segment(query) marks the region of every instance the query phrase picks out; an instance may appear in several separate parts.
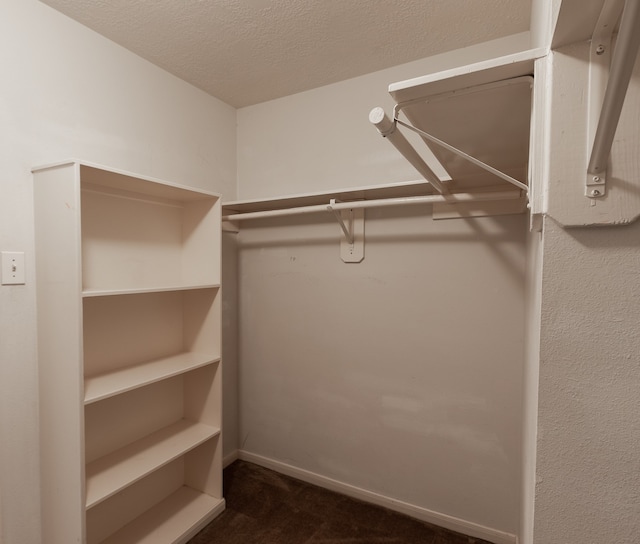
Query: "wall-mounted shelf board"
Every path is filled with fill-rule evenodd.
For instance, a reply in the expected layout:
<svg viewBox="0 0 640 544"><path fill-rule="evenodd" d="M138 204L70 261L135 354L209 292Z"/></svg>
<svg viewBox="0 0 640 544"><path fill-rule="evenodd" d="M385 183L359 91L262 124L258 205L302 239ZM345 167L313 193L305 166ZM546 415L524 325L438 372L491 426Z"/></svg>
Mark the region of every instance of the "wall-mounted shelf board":
<svg viewBox="0 0 640 544"><path fill-rule="evenodd" d="M547 51L543 48L537 48L460 67L393 83L388 88L389 92L396 102L403 103L415 100L420 100L426 97L460 90L489 83L533 74L534 62L537 58L545 57Z"/></svg>
<svg viewBox="0 0 640 544"><path fill-rule="evenodd" d="M151 293L169 292L195 290L208 289L215 289L219 288L219 284L208 284L206 285L172 286L152 287L128 289L91 289L83 290L82 294L83 298L94 297L129 295Z"/></svg>
<svg viewBox="0 0 640 544"><path fill-rule="evenodd" d="M469 155L527 185L534 61L545 53L543 49L536 49L392 84L388 90L397 103L396 114L399 120L403 114L413 126L447 143ZM455 154L433 143L427 145L453 180L446 185L453 192L473 191L479 187L495 185L501 182L497 177Z"/></svg>

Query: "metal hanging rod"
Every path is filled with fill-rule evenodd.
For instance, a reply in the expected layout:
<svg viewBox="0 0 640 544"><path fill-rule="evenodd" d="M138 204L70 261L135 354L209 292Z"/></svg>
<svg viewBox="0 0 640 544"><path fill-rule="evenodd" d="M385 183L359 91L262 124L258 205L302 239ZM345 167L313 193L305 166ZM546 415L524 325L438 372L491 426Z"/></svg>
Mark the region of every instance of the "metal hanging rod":
<svg viewBox="0 0 640 544"><path fill-rule="evenodd" d="M587 175L599 177L603 180L606 173L607 165L627 90L640 46L640 0L626 0L622 14L615 50L612 58L608 81L587 170Z"/></svg>
<svg viewBox="0 0 640 544"><path fill-rule="evenodd" d="M448 204L490 201L509 200L521 198L521 191L508 190L510 191L494 191L482 193L465 193L432 195L365 200L346 202L336 202L332 200L326 204L314 205L282 209L223 215L222 221L235 221L306 214L324 212L334 212L344 210L379 207L426 204L433 204L437 203Z"/></svg>

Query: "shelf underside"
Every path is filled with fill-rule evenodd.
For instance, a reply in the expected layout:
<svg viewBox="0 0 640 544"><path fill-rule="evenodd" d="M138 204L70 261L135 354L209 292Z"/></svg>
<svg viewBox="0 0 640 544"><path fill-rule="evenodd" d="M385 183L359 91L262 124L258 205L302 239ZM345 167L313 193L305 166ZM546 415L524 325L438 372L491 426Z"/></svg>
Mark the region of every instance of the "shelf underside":
<svg viewBox="0 0 640 544"><path fill-rule="evenodd" d="M451 145L478 160L526 184L528 173L530 123L531 119L532 77L525 76L426 98L403 106L400 117L405 116L413 126ZM511 185L450 151L430 141L429 148L453 179L447 185L452 192L470 192L479 188L504 183L506 188ZM418 142L416 149L425 144Z"/></svg>
<svg viewBox="0 0 640 544"><path fill-rule="evenodd" d="M116 493L216 436L220 433L219 429L203 424L182 420L171 425L86 465L86 508L88 509L98 504Z"/></svg>

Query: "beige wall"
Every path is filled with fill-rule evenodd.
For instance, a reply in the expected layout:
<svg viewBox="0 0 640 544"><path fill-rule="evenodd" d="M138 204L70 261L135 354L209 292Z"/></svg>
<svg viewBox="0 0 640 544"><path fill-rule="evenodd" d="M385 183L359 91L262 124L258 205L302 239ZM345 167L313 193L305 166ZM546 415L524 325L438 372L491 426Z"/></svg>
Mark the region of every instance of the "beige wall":
<svg viewBox="0 0 640 544"><path fill-rule="evenodd" d="M526 216L433 222L428 205L419 209L367 210L365 260L360 264L345 265L339 258L339 227L326 216L243 223L239 236L240 350L240 442L243 452L351 486L412 505L414 514L450 516L467 532L485 528L496 542L513 542L518 528L520 494L522 391L525 323L524 292L527 221ZM529 35L520 35L243 109L238 112L239 193L242 198L276 196L324 189L419 179L418 175L368 122L368 112L375 106L393 107L386 89L391 82L526 48Z"/></svg>
<svg viewBox="0 0 640 544"><path fill-rule="evenodd" d="M220 192L228 198L235 197L235 110L203 93L34 0L2 0L0 23L0 65L3 71L0 100L0 249L4 251L26 251L27 285L0 288L0 487L2 510L2 540L8 544L38 544L42 542L39 524L37 355L35 345L35 311L32 195L30 170L33 166L72 157Z"/></svg>
<svg viewBox="0 0 640 544"><path fill-rule="evenodd" d="M564 229L552 220L547 220L545 227L545 252L544 259L537 459L537 485L535 507L535 544L581 544L587 542L614 542L618 544L635 544L640 534L640 500L638 496L640 425L640 371L640 222L630 226L593 229Z"/></svg>
<svg viewBox="0 0 640 544"><path fill-rule="evenodd" d="M638 121L640 109L640 59L636 63L609 161L607 196L594 203L583 195L588 156L587 123L588 42L580 41L555 50L548 59L550 80L549 129L548 215L544 222L544 257L541 280L541 303L535 508L529 536L522 544L578 544L595 542L636 543L640 534L640 497L638 493L640 426L639 421L640 357L640 225L637 221L627 226L593 226L589 228L565 228L561 225L599 225L629 222L640 212L638 193L640 174ZM568 2L561 35L590 34L590 29L575 25L584 10L598 13L603 0L584 2Z"/></svg>

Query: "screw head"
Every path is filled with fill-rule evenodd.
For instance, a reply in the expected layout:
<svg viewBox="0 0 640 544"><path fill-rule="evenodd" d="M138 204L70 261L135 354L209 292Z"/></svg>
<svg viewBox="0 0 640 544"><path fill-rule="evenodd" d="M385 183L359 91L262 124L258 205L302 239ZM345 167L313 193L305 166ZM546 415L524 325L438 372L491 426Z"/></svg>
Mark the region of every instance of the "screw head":
<svg viewBox="0 0 640 544"><path fill-rule="evenodd" d="M604 45L600 44L601 45L598 45L596 49L596 53L597 55L601 55L605 52L605 48Z"/></svg>
<svg viewBox="0 0 640 544"><path fill-rule="evenodd" d="M599 190L595 189L591 192L591 195L595 197L600 196L600 194L601 194Z"/></svg>
<svg viewBox="0 0 640 544"><path fill-rule="evenodd" d="M601 178L598 176L594 176L592 181L597 183L601 181Z"/></svg>

